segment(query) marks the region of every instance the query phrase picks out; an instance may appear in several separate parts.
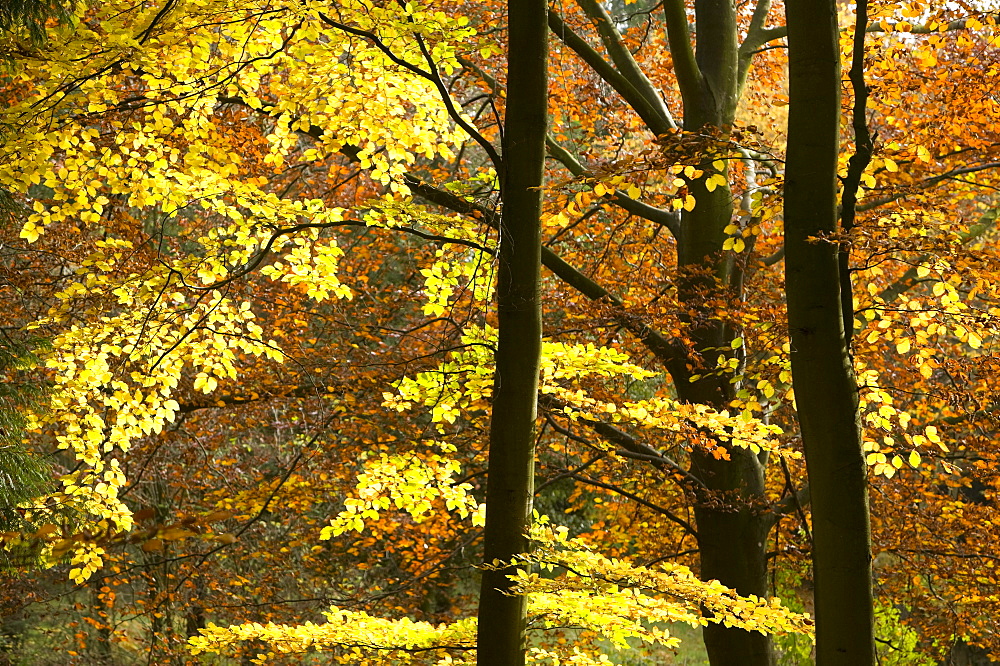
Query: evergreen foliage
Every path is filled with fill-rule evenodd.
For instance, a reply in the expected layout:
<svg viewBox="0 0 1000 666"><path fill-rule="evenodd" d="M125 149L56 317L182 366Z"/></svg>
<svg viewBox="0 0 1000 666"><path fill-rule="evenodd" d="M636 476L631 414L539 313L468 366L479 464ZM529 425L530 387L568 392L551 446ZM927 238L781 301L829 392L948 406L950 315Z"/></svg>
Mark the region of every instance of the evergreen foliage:
<svg viewBox="0 0 1000 666"><path fill-rule="evenodd" d="M23 380L22 373L34 365L35 357L29 350L40 345L43 341L33 338L16 339L5 333L0 338L0 435L0 531L33 531L34 527L24 517L19 507L52 491L52 479L50 467L45 460L23 447L27 408L37 409L45 387ZM17 553L5 552L6 564L25 564L26 553L18 549Z"/></svg>
<svg viewBox="0 0 1000 666"><path fill-rule="evenodd" d="M42 44L45 40L45 24L51 18L61 21L68 19L70 6L65 0L4 0L0 5L0 34L16 33L24 29L34 44Z"/></svg>

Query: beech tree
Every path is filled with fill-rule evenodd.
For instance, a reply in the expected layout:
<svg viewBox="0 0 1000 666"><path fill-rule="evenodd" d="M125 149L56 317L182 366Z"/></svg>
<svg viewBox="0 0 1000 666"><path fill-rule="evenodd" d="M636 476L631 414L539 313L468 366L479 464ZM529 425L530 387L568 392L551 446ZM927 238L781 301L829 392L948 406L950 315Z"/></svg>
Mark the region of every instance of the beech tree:
<svg viewBox="0 0 1000 666"><path fill-rule="evenodd" d="M71 559L70 579L82 584L106 564L107 550L146 517L125 505L127 451L144 436L155 436L190 408L174 398L181 383L194 392L213 394L253 356L281 361L283 347L258 325L252 302L234 298L233 285L251 276L286 284L316 302L354 296L336 275L343 249L324 230L370 224L391 229L401 214L438 228L443 242L464 241L483 257L493 253L487 241L472 239L464 220L424 213L405 198L413 191L442 199L500 232L500 328L467 325L462 338L471 349L489 349L499 340L498 357L469 357L479 371L458 374L464 391L475 383L478 402L496 400L487 496L501 507L486 530L486 558L501 559L499 570L484 575L483 616L499 613L508 628L492 651L493 625L483 626L481 658L523 659L523 597L531 593L536 618L589 629L622 645L629 636L671 646L676 640L648 623L672 619L698 624L716 622L757 631L809 631L809 621L762 597L742 597L715 582L700 584L684 567L670 568L647 583L647 569L603 558L561 531L535 530L543 565L567 569L558 585L523 573L533 561L522 535L528 523L537 374L530 350L540 344L537 297L538 207L544 120L544 11L522 25L537 45L526 51L529 104L509 109L503 156L513 162L500 176L504 207L498 217L405 173L417 153L450 158L459 139L469 135L498 163L496 150L456 107L441 72L455 69L454 44L473 35L465 19L405 5L340 7L335 17L314 6L290 5L257 30L258 7L224 4L189 12L171 6L154 11L103 6L93 18L101 32L74 20L51 34L57 58L27 59L9 111L26 129L9 144L5 183L23 195L34 186L44 189L19 233L28 244L59 240L62 225L97 225L100 238L59 257L73 265L60 292L40 294L52 306L33 326L53 331L53 347L42 359L56 380L50 407L31 423L76 457L77 466L61 477L62 489L25 510L48 524L36 534L9 537L47 539L51 560ZM194 651L223 651L231 644L260 638L282 652L310 645L340 650L360 644L376 653L405 651L416 642L429 656L467 648L473 624L463 619L439 628L334 609L324 627L205 628L191 641ZM457 467L440 456L419 457L410 463L392 456L365 464L353 498L319 535L322 540L363 528L385 506L381 493L418 518L429 500L439 498L464 518L481 514L465 484L449 487ZM302 194L276 196L265 173L291 156L317 162L338 153L357 163L386 188L356 209ZM585 415L598 404L566 383L586 375L648 375L615 349L557 342L548 352L547 391ZM213 117L218 105L242 105L261 117L269 147L245 169L230 151L239 135ZM454 422L454 396L441 394L440 381L400 382L386 404L404 411L419 402L434 403L434 421ZM137 533L144 553L165 552L165 542L196 537L195 526L226 519L218 512ZM692 417L708 430L759 448L770 429L713 414ZM440 262L427 272L428 313L450 304L448 283L454 264ZM131 240L128 219L147 211L161 217L157 242ZM672 401L629 408L652 423L669 417ZM54 503L72 506L82 515L82 526L58 519L47 508ZM370 120L351 130L344 121L366 95ZM257 521L292 474L287 470L247 524ZM318 92L347 95L342 107L314 106ZM163 224L176 216L187 239L167 242ZM342 77L340 56L348 52L355 73ZM299 152L299 133L318 141L318 147ZM163 629L159 610L151 627L154 646ZM480 384L496 373L497 393L487 393ZM219 549L235 540L234 535L212 535ZM534 660L554 658L559 652L535 649ZM121 117L135 113L143 120L127 126ZM21 148L28 140L43 147L30 154ZM433 483L413 486L410 471ZM102 591L97 604L112 603L114 594ZM219 24L204 15L238 17ZM91 53L104 34L113 41ZM134 36L127 25L146 26ZM373 83L364 71L381 73Z"/></svg>
<svg viewBox="0 0 1000 666"><path fill-rule="evenodd" d="M826 41L823 111L791 101L824 123L823 217L801 217L794 181L808 146L785 139L785 27L780 5L567 3L549 8L548 118L528 122L535 151L542 127L548 156L543 190L520 189L541 211L514 218L509 180L537 172L504 170L522 113L540 113L538 101L512 106L519 95L540 92L514 66L527 47L507 53L507 5L364 3L197 2L79 7L73 20L48 27L51 48L35 49L13 35L4 45L15 69L4 86L7 132L0 180L32 213L4 242L9 319L52 338L37 372L54 382L50 408L28 418L32 446L63 449L58 492L28 507L36 532L4 534L8 547L34 540L86 590L73 649L141 652L146 660L184 662L188 650L264 659L321 650L347 663L472 661L478 641L497 640L504 659L600 663L608 649L670 650L669 622L700 626L713 664L773 664L773 633L809 633L810 621L769 599L777 593L809 608L808 584L781 587L785 574L811 578L803 556L815 553L817 585L826 589L829 502L810 509L792 403L815 414L817 385L794 356L807 350L786 336L783 269L858 279L856 304L826 280L824 334L840 373L836 424L851 431L850 370L856 371L859 426L840 442L872 471L883 575L930 640L952 641L944 614L992 579L954 565L958 555L926 536L958 514L971 535L991 535L988 508L960 506L948 465L976 468L970 448L986 453L994 321L989 215L997 143L988 74L966 73L962 88L981 92L975 105L954 102L955 80L934 62L996 64L989 17L948 8L873 6L865 55L877 91L869 108L880 139L866 168L850 171L851 139L836 151L833 52L846 59L856 44L845 16L836 50ZM538 281L504 253L538 251L545 339L531 327L507 327L505 280ZM504 633L474 623L484 501L497 508L491 485L508 471L517 503L487 512L487 566L481 606L506 617ZM854 227L837 229L830 157L857 201ZM511 370L523 371L518 420L502 420ZM983 644L989 628L966 611L961 635ZM791 230L787 240L781 228L783 178L788 180ZM868 589L860 556L843 591ZM504 245L537 220L539 243ZM800 430L814 473L817 428ZM539 476L536 520L528 520L534 466ZM915 531L935 545L935 554L899 535ZM974 418L955 414L956 383ZM54 503L74 507L76 521L51 513ZM844 358L844 336L853 329L853 358ZM490 455L517 454L510 466L485 459ZM523 656L522 622L534 636Z"/></svg>
<svg viewBox="0 0 1000 666"><path fill-rule="evenodd" d="M808 473L812 519L812 553L817 629L816 664L875 664L870 532L866 472L858 407L858 389L849 347L854 318L853 297L847 263L840 260L846 253L832 238L845 227L839 225L837 177L841 112L839 31L835 2L789 0L786 5L789 60L789 109L784 206L785 279L793 384ZM864 1L857 5L856 57L852 73L862 132L855 144L859 153L865 146L867 131L863 100L868 96L863 77L864 36L867 23ZM863 157L854 182L848 176L844 189L856 187L868 160ZM845 220L854 215L854 200L845 198Z"/></svg>
<svg viewBox="0 0 1000 666"><path fill-rule="evenodd" d="M537 400L542 337L540 271L542 195L547 117L547 3L543 0L509 0L507 11L508 85L500 173L501 210L497 270L497 338L486 494L487 512L484 535L484 560L488 568L483 572L479 602L477 652L479 665L511 666L525 663L526 596L514 593L514 559L529 550L527 536L533 505Z"/></svg>

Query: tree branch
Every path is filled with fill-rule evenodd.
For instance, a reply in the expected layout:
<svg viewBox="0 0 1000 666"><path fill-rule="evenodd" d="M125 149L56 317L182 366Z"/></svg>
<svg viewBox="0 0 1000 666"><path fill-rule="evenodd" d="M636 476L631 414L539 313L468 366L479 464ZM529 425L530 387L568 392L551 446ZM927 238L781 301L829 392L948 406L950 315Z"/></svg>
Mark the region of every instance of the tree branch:
<svg viewBox="0 0 1000 666"><path fill-rule="evenodd" d="M598 481L579 474L569 474L568 476L585 484L605 489L620 495L650 509L656 513L663 516L681 527L686 531L697 538L698 534L696 529L687 521L677 516L665 508L652 503L620 487Z"/></svg>
<svg viewBox="0 0 1000 666"><path fill-rule="evenodd" d="M766 38L767 32L764 27L764 23L770 10L770 0L758 0L753 13L746 37L738 50L739 65L738 72L739 90L741 95L752 61L753 55L768 41Z"/></svg>
<svg viewBox="0 0 1000 666"><path fill-rule="evenodd" d="M695 108L706 91L704 77L696 61L694 50L691 43L684 0L664 0L664 13L668 39L675 73L686 110Z"/></svg>
<svg viewBox="0 0 1000 666"><path fill-rule="evenodd" d="M654 135L669 134L674 128L672 119L668 115L664 117L661 111L646 98L633 84L630 80L609 63L581 37L568 26L556 12L550 11L548 15L548 24L553 33L595 71L607 84L611 86L638 115Z"/></svg>
<svg viewBox="0 0 1000 666"><path fill-rule="evenodd" d="M853 287L849 263L851 247L849 237L856 216L857 194L864 172L871 161L874 148L872 137L868 128L866 113L869 90L865 82L864 71L864 50L865 32L860 28L867 24L867 1L856 2L856 27L853 44L852 63L849 76L854 94L852 114L852 127L855 139L855 153L851 156L843 183L840 217L840 231L844 235L838 251L839 277L841 288L841 307L844 333L848 350L851 346L854 332Z"/></svg>
<svg viewBox="0 0 1000 666"><path fill-rule="evenodd" d="M608 423L597 420L583 419L581 422L607 442L621 448L614 453L621 456L652 463L659 468L667 468L679 476L678 481L689 489L706 487L703 481L675 461L654 448L643 443L631 435ZM546 410L560 410L564 403L546 394L539 394L539 405ZM550 421L554 429L562 434L587 444L586 440L575 435L554 421Z"/></svg>
<svg viewBox="0 0 1000 666"><path fill-rule="evenodd" d="M990 162L982 164L956 168L935 176L927 178L914 185L914 188L927 189L953 177L959 175L987 170L1000 167L1000 162ZM856 207L857 212L865 212L904 198L910 193L905 191L859 203Z"/></svg>
<svg viewBox="0 0 1000 666"><path fill-rule="evenodd" d="M932 28L931 24L911 25L908 30L900 31L895 29L901 22L885 22L886 27L879 21L869 23L865 32L871 34L890 32L900 32L906 34L932 34L955 31L965 29L971 18L953 20L947 23L943 30L939 24ZM787 36L787 26L776 26L761 31L760 45L783 38ZM994 17L1000 16L994 13Z"/></svg>
<svg viewBox="0 0 1000 666"><path fill-rule="evenodd" d="M670 129L676 130L677 126L661 95L636 62L631 53L624 43L612 19L603 6L596 0L577 0L577 3L594 22L604 45L618 70L661 116Z"/></svg>
<svg viewBox="0 0 1000 666"><path fill-rule="evenodd" d="M632 214L667 228L676 240L680 233L680 222L679 215L674 211L663 210L638 201L617 191L612 194L605 195L605 198ZM563 165L576 177L589 175L587 169L567 150L556 142L552 137L548 135L546 142L549 154Z"/></svg>

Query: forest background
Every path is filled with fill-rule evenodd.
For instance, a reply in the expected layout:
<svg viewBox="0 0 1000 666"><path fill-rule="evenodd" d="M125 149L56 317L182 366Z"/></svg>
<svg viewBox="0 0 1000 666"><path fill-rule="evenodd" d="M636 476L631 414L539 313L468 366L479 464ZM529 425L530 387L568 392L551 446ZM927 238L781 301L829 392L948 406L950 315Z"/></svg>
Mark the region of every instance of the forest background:
<svg viewBox="0 0 1000 666"><path fill-rule="evenodd" d="M19 664L246 663L262 657L298 663L460 663L473 659L498 323L494 281L503 264L501 190L510 121L507 99L523 80L508 80L505 7L499 4L170 0L159 3L9 4L24 13L0 14L4 59L0 184L3 188L2 465L4 492L3 659ZM783 199L789 104L786 10L779 2L579 2L549 5L547 159L540 197L542 346L534 447L534 554L519 561L518 589L527 593L528 658L539 663L697 663L700 637L712 664L811 663L813 588L814 507L795 410L784 275ZM854 218L805 242L837 255L847 325L870 498L876 645L881 663L926 664L997 655L996 289L997 31L988 5L872 2L858 59L856 6L841 5L837 17L844 68L839 178Z"/></svg>

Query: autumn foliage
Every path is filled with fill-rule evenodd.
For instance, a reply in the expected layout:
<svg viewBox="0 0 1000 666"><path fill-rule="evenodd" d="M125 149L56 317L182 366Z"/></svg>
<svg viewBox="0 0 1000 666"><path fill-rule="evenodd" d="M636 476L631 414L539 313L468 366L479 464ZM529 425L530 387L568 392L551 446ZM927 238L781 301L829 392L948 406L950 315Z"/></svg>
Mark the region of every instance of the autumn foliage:
<svg viewBox="0 0 1000 666"><path fill-rule="evenodd" d="M17 664L206 663L475 663L479 580L484 569L510 567L512 591L527 596L527 656L532 663L641 663L696 648L677 640L680 625L703 627L714 665L713 641L741 635L785 663L810 663L812 519L792 382L783 269L782 213L788 114L786 32L782 3L738 1L727 26L685 2L565 0L549 6L547 159L540 220L542 338L535 432L535 510L529 550L506 563L482 561L485 502L498 330L496 282L503 213L497 167L506 153L506 20L502 3L257 0L78 1L44 25L42 41L28 27L4 27L0 95L0 276L4 340L34 362L0 363L8 387L33 386L41 399L0 398L2 438L51 464L52 480L3 524L0 662ZM884 663L927 663L955 651L1000 657L997 409L1000 256L997 252L1000 40L997 16L978 3L872 2L864 48L872 158L860 177L854 226L809 240L844 252L854 293L850 338L870 496L879 651ZM715 118L686 92L722 76L696 47L717 39L732 46L732 95ZM844 77L839 178L844 183L856 148L850 118L856 99L847 78L855 37L853 5L839 16ZM748 548L746 576L701 575L740 556Z"/></svg>

